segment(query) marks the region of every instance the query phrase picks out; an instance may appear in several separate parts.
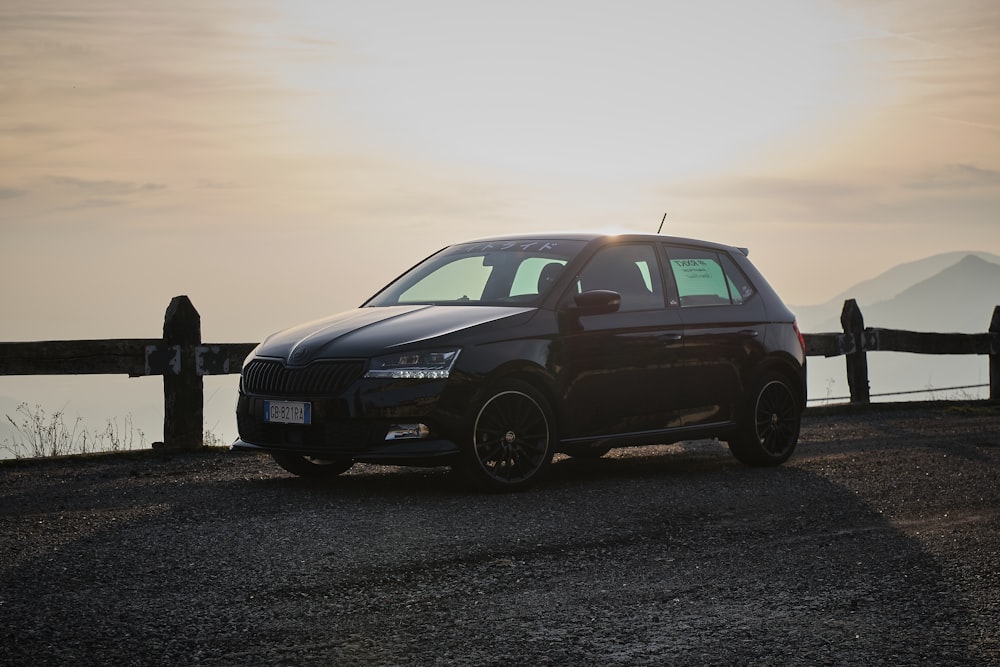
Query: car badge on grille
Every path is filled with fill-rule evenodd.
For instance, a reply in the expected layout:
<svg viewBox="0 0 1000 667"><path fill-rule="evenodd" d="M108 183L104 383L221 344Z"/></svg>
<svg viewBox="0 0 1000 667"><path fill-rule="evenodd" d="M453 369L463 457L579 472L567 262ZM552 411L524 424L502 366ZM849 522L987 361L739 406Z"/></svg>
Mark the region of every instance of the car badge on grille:
<svg viewBox="0 0 1000 667"><path fill-rule="evenodd" d="M298 348L293 352L291 356L291 360L295 361L299 361L303 359L306 355L308 351L308 348Z"/></svg>

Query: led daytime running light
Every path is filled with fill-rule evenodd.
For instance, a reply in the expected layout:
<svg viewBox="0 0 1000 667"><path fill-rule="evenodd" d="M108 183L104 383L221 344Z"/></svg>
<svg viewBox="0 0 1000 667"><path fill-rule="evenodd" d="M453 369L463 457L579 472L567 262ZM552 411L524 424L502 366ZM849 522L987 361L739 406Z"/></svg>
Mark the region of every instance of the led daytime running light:
<svg viewBox="0 0 1000 667"><path fill-rule="evenodd" d="M415 379L447 379L459 353L457 348L447 350L417 351L379 357L371 359L370 367L364 377L368 378Z"/></svg>

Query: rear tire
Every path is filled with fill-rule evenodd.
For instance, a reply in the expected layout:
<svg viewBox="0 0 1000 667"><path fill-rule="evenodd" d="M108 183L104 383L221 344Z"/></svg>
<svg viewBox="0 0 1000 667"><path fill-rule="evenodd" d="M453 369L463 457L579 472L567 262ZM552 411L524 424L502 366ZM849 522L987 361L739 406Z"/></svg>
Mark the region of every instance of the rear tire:
<svg viewBox="0 0 1000 667"><path fill-rule="evenodd" d="M798 395L785 376L770 372L763 375L753 386L747 397L740 423L728 443L731 452L742 463L752 466L777 466L786 461L794 451L799 435L801 419L801 402Z"/></svg>
<svg viewBox="0 0 1000 667"><path fill-rule="evenodd" d="M554 419L547 400L529 384L511 380L498 385L488 392L485 399L477 403L469 418L463 440L460 469L464 477L479 489L492 492L504 492L521 490L535 483L544 476L552 460L556 438Z"/></svg>
<svg viewBox="0 0 1000 667"><path fill-rule="evenodd" d="M281 453L271 453L272 458L279 466L288 472L301 477L314 478L331 478L337 476L346 471L354 464L352 460L327 460L293 454Z"/></svg>

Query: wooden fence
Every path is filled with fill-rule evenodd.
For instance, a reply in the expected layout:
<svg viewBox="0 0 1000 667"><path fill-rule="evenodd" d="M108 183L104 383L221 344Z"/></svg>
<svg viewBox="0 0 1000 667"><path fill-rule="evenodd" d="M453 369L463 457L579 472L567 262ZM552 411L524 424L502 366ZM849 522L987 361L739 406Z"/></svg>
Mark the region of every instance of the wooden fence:
<svg viewBox="0 0 1000 667"><path fill-rule="evenodd" d="M201 340L200 316L186 295L172 298L165 314L162 339L121 339L0 343L0 375L126 374L132 377L163 375L164 391L164 444L170 448L193 449L203 445L203 375L239 374L244 359L257 343L204 344ZM928 333L865 327L861 312L854 299L845 302L841 317L843 332L804 334L807 356L845 356L851 403L870 403L867 357L868 351L891 351L924 354L989 355L990 401L1000 401L1000 305L994 309L988 332L980 334L956 334Z"/></svg>
<svg viewBox="0 0 1000 667"><path fill-rule="evenodd" d="M844 332L832 333L804 334L807 356L846 356L846 367L851 403L870 404L871 398L868 371L867 352L888 351L936 355L989 355L990 401L1000 401L1000 306L995 306L988 332L979 334L935 333L865 327L863 316L855 300L851 298L844 303L840 320Z"/></svg>
<svg viewBox="0 0 1000 667"><path fill-rule="evenodd" d="M204 401L203 376L239 373L244 359L258 343L202 344L200 316L187 296L173 297L166 310L163 327L163 337L158 339L118 339L0 343L0 375L42 375L123 374L133 377L163 375L164 397L164 418L163 441L168 448L194 449L202 445L204 434Z"/></svg>

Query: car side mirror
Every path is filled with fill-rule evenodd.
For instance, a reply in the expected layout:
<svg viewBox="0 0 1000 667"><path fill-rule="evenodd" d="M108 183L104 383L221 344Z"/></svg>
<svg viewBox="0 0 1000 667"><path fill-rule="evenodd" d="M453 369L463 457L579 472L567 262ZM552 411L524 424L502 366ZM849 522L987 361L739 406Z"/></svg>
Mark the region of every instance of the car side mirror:
<svg viewBox="0 0 1000 667"><path fill-rule="evenodd" d="M575 307L571 309L576 316L585 316L607 314L616 312L620 309L621 296L618 292L607 290L590 290L574 296Z"/></svg>

